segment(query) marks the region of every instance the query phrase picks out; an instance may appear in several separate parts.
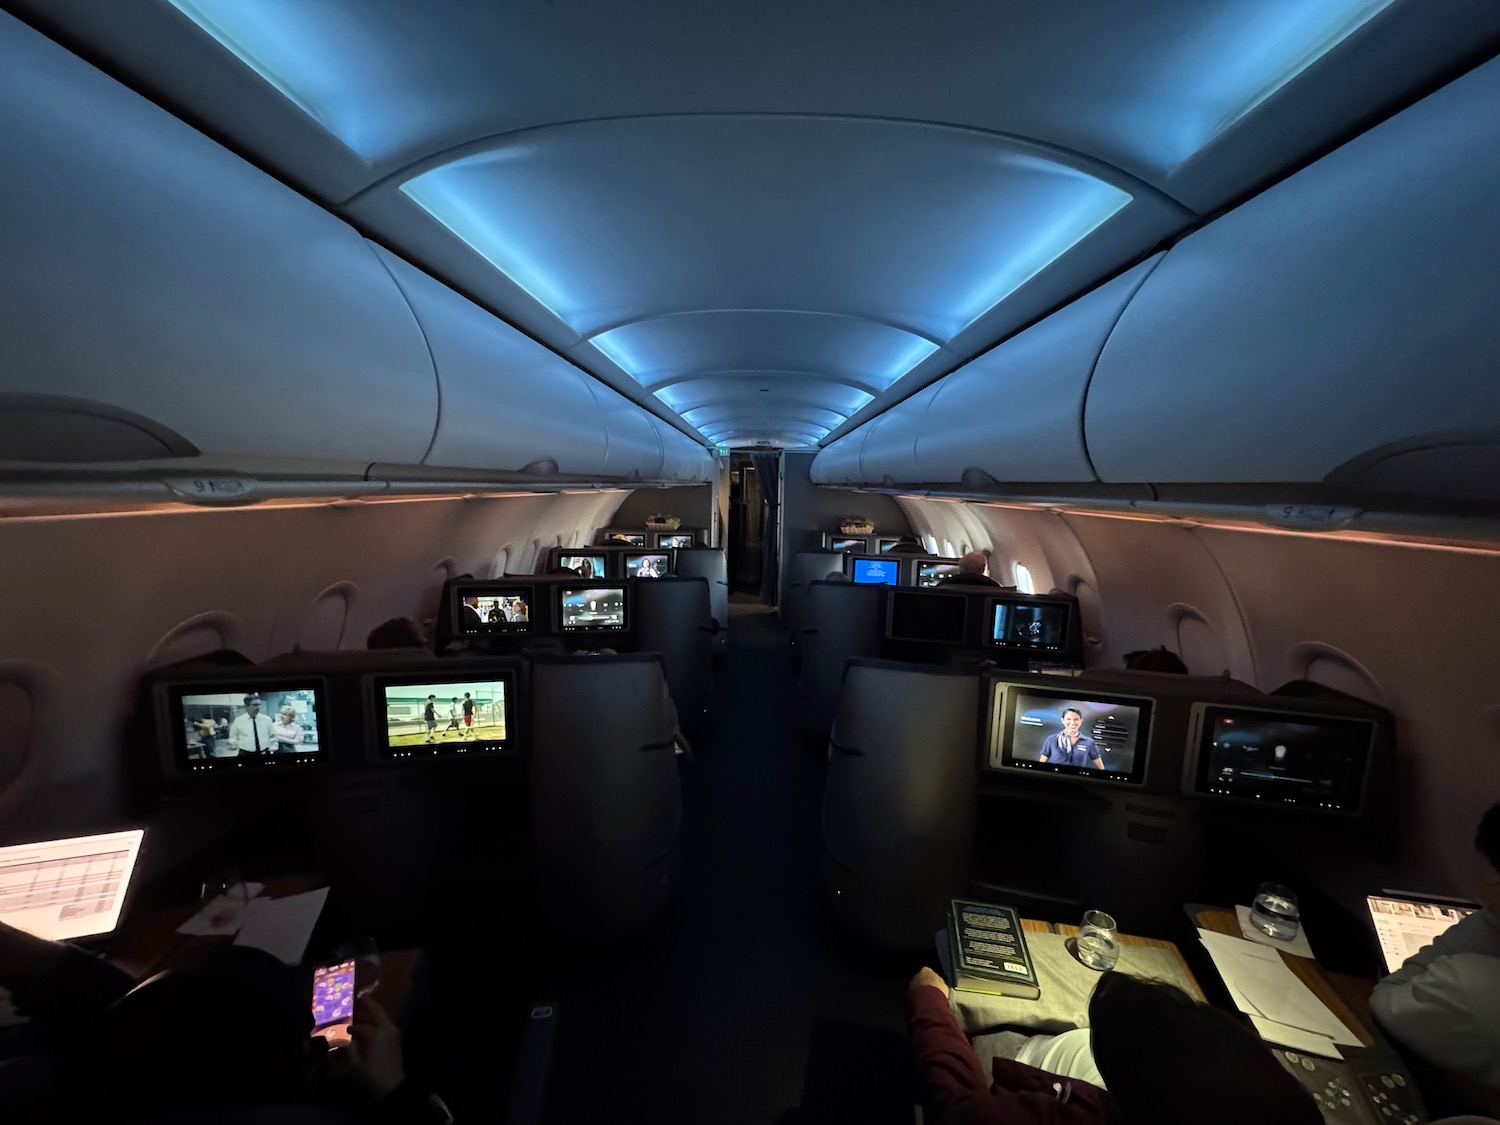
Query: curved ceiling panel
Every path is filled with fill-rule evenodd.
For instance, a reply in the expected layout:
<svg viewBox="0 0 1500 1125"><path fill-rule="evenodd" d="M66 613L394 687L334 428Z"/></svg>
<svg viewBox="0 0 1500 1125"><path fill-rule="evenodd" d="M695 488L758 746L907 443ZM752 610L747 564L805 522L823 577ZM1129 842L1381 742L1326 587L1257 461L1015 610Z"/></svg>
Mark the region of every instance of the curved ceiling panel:
<svg viewBox="0 0 1500 1125"><path fill-rule="evenodd" d="M584 337L664 313L693 309L803 309L868 318L941 342L963 329L1131 202L1130 192L1037 147L970 130L858 118L692 116L596 121L527 132L418 175L402 186L404 192Z"/></svg>
<svg viewBox="0 0 1500 1125"><path fill-rule="evenodd" d="M712 408L728 408L765 414L769 403L774 403L776 410L794 414L820 410L838 414L846 418L872 400L870 394L860 388L828 379L812 380L794 373L739 372L678 382L658 392L659 397L679 413Z"/></svg>

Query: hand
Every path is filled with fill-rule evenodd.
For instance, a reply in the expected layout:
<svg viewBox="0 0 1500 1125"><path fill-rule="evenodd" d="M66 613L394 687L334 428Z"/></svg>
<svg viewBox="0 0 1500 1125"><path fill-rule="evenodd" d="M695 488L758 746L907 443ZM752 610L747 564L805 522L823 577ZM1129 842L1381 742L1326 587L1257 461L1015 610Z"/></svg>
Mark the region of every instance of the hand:
<svg viewBox="0 0 1500 1125"><path fill-rule="evenodd" d="M386 1096L404 1080L400 1030L379 1005L370 997L361 997L356 1003L349 1045L342 1053L344 1066L354 1079L377 1099Z"/></svg>
<svg viewBox="0 0 1500 1125"><path fill-rule="evenodd" d="M928 986L938 989L946 1000L950 994L950 988L942 976L929 967L923 966L911 980L909 987L914 988Z"/></svg>

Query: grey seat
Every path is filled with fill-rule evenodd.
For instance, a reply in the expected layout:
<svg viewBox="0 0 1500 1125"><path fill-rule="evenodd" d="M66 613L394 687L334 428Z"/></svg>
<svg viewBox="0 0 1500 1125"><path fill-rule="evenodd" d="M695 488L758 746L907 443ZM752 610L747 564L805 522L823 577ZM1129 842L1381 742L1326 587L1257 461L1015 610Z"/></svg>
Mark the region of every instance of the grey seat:
<svg viewBox="0 0 1500 1125"><path fill-rule="evenodd" d="M701 730L712 698L713 682L712 658L714 639L718 632L711 614L709 584L705 578L668 577L640 581L635 585L636 606L635 647L642 652L657 652L663 656L668 687L678 709L679 721L686 731Z"/></svg>
<svg viewBox="0 0 1500 1125"><path fill-rule="evenodd" d="M711 613L720 630L712 638L714 650L721 653L727 651L729 618L729 590L725 551L715 548L678 549L676 556L676 573L678 577L702 577L708 581Z"/></svg>
<svg viewBox="0 0 1500 1125"><path fill-rule="evenodd" d="M654 653L595 656L546 657L535 660L532 673L533 756L530 789L535 866L543 904L560 929L576 933L580 912L586 916L589 935L612 938L636 931L648 924L672 898L680 871L681 796L662 658Z"/></svg>
<svg viewBox="0 0 1500 1125"><path fill-rule="evenodd" d="M931 950L934 933L943 924L950 899L965 895L971 861L977 800L978 675L947 668L857 658L850 661L831 738L823 812L823 870L825 895L832 913L853 934L884 951Z"/></svg>
<svg viewBox="0 0 1500 1125"><path fill-rule="evenodd" d="M803 623L808 588L813 582L824 580L830 571L842 569L843 556L837 553L821 551L813 552L803 551L794 555L788 574L787 587L781 600L782 621L794 643L799 643L799 631Z"/></svg>
<svg viewBox="0 0 1500 1125"><path fill-rule="evenodd" d="M840 582L815 581L808 585L803 626L799 630L801 660L798 684L801 705L799 719L804 727L821 736L830 729L838 705L846 666L851 658L877 655L883 633L884 587Z"/></svg>

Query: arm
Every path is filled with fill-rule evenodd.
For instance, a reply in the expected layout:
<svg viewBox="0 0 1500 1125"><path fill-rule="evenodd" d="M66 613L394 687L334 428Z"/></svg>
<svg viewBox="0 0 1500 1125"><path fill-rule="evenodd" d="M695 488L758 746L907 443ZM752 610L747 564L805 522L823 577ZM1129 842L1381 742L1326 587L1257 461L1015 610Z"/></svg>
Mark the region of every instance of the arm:
<svg viewBox="0 0 1500 1125"><path fill-rule="evenodd" d="M1429 1063L1452 1074L1492 1085L1500 1071L1500 1008L1492 999L1500 994L1500 958L1476 952L1457 952L1431 957L1414 973L1410 961L1399 973L1379 983L1371 997L1371 1010L1386 1030Z"/></svg>
<svg viewBox="0 0 1500 1125"><path fill-rule="evenodd" d="M136 984L135 980L126 973L71 946L46 940L0 922L0 983L14 994L17 1005L39 1021L69 1024L98 1015Z"/></svg>

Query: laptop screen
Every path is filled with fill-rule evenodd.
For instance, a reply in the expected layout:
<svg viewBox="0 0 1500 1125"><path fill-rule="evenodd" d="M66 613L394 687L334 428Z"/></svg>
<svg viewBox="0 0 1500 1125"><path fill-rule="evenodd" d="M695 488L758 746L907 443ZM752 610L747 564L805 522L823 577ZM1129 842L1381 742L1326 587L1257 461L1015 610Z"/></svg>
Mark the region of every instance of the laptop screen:
<svg viewBox="0 0 1500 1125"><path fill-rule="evenodd" d="M1410 957L1431 943L1454 924L1479 909L1477 905L1454 900L1429 899L1387 891L1377 895L1367 895L1368 910L1389 972L1395 972Z"/></svg>
<svg viewBox="0 0 1500 1125"><path fill-rule="evenodd" d="M106 934L116 929L143 835L142 829L116 833L41 842L0 848L0 921L44 939L65 940Z"/></svg>

